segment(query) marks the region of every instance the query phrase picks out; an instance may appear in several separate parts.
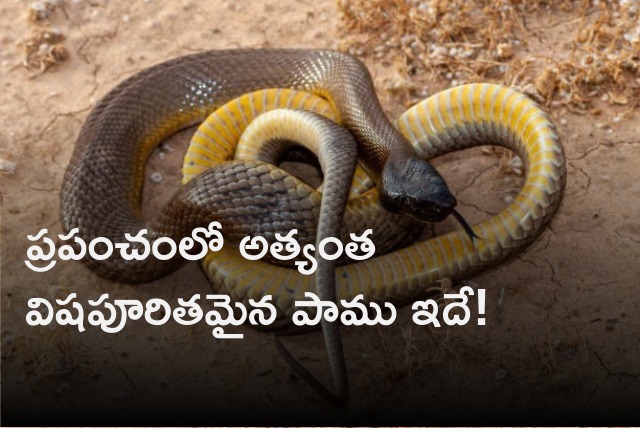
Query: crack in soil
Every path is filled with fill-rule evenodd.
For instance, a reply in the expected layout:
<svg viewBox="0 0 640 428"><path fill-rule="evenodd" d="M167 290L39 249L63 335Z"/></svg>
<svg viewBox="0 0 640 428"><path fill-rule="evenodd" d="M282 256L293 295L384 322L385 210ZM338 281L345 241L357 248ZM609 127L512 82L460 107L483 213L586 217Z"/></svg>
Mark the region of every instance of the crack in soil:
<svg viewBox="0 0 640 428"><path fill-rule="evenodd" d="M108 347L109 351L111 355L116 367L122 374L131 388L130 395L133 401L137 403L137 400L135 395L136 387L132 379L127 372L119 363L119 361L114 352L112 347Z"/></svg>

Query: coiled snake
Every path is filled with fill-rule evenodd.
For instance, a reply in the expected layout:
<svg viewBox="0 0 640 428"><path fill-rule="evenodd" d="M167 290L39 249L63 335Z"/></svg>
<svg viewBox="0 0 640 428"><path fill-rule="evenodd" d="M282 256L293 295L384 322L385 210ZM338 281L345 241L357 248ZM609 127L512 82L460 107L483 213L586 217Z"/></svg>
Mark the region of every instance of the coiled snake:
<svg viewBox="0 0 640 428"><path fill-rule="evenodd" d="M394 220L402 215L381 220L379 202L386 208L421 220L440 221L453 212L456 202L442 178L426 160L444 153L490 142L513 150L524 160L527 170L525 185L516 199L499 214L472 227L479 240L470 240L464 231L456 231L361 262L338 267L335 276L337 298L348 299L362 293L369 300L402 300L415 296L439 278L467 276L502 260L534 239L556 211L562 196L566 172L562 146L545 114L524 95L493 85L468 85L441 92L408 110L393 127L384 116L365 65L349 56L331 51L262 49L215 51L182 57L153 66L123 81L96 105L82 128L63 182L61 208L63 226L67 231L78 226L83 240L105 237L114 242L123 242L125 234L148 228L150 241L164 235L177 240L215 219L223 222L223 231L236 236L285 233L294 227L309 234L303 239L314 240L321 197L277 168L254 161L232 161L208 170L189 181L159 214L148 221L140 217L140 200L145 161L152 149L168 136L203 119L222 104L251 91L270 88L289 88L307 91L326 99L340 122L356 138L360 163L378 186L347 205L344 224L366 229L359 220L373 218L400 243L412 228ZM205 269L215 288L241 301L271 294L281 314L291 316L294 300L315 289L314 279L279 266L245 260L235 251L226 247L204 260ZM175 270L183 260L129 260L113 257L102 261L86 260L98 274L121 282L146 282ZM325 336L339 402L346 400L346 377L338 337L337 345ZM256 186L247 176L269 183L267 193ZM270 207L268 213L254 210L258 204ZM248 116L251 109L243 109L240 116ZM341 233L355 232L344 225Z"/></svg>

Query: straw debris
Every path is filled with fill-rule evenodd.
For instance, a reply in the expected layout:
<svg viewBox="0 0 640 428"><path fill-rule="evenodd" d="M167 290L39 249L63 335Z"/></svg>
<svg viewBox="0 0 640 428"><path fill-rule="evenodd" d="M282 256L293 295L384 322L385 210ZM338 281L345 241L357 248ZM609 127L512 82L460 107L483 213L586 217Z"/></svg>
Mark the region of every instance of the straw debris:
<svg viewBox="0 0 640 428"><path fill-rule="evenodd" d="M70 58L70 53L64 43L66 36L60 29L52 25L51 20L58 11L64 15L66 15L63 8L64 2L60 0L49 0L42 2L34 2L30 4L27 10L27 18L28 24L31 28L30 33L21 43L24 53L22 65L31 70L37 70L38 73L42 73L55 65L65 61Z"/></svg>
<svg viewBox="0 0 640 428"><path fill-rule="evenodd" d="M516 87L529 93L532 88L537 93L534 98L548 105L553 104L588 111L594 110L594 102L601 100L610 104L627 105L640 98L640 2L636 0L587 1L561 0L557 2L506 0L338 0L338 6L342 15L342 41L338 49L357 55L390 62L402 75L386 89L398 92L403 81L410 103L423 96L417 88L430 84L440 89L465 83L488 81ZM549 43L558 30L569 30L570 45L559 46Z"/></svg>

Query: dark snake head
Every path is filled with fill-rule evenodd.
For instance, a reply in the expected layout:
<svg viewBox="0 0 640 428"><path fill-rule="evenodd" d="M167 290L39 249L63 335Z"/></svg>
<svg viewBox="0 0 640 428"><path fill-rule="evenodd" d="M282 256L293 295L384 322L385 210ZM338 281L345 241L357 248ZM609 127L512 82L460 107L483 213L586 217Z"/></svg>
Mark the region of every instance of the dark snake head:
<svg viewBox="0 0 640 428"><path fill-rule="evenodd" d="M405 161L396 161L389 159L384 168L381 181L382 187L380 194L380 201L387 210L394 212L404 212L424 221L439 222L445 219L448 215L452 214L457 203L456 199L449 190L447 184L437 170L426 161L416 157L410 157Z"/></svg>

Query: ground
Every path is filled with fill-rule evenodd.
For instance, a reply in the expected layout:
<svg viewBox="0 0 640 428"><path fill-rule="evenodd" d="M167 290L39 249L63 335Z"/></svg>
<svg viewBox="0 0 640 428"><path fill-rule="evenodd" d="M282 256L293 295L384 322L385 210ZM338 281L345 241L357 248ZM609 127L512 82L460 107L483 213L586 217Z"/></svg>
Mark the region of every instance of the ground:
<svg viewBox="0 0 640 428"><path fill-rule="evenodd" d="M27 421L61 414L78 418L156 408L159 416L184 407L196 414L204 409L239 422L255 420L244 411L247 404L263 409L262 418L301 415L328 421L368 421L392 408L405 414L432 409L435 416L461 418L460 405L472 414L498 420L502 414L539 417L541 413L563 416L600 415L605 418L640 416L636 405L640 400L640 265L640 154L638 41L628 44L637 50L623 83L600 82L590 95L583 85L570 88L561 77L566 67L544 75L545 66L580 60L575 54L576 31L598 16L598 3L575 2L589 12L580 19L571 8L554 8L541 1L539 9L528 11L522 44L502 45L497 60L510 58L509 49L516 49L516 60L532 55L533 70L498 74L467 66L467 74L455 74L456 61L425 69L416 67L402 42L381 45L394 37L362 39L372 28L348 19L348 2L292 0L276 1L165 1L118 2L78 0L35 3L11 0L0 3L0 66L4 130L0 135L2 199L1 252L3 415L16 418L17 409L29 409ZM51 235L60 233L59 190L81 124L96 101L124 78L158 62L192 52L229 47L282 47L341 48L360 55L371 71L382 103L392 118L418 98L452 84L481 79L512 82L543 104L555 123L566 148L568 175L564 201L549 228L523 253L496 268L472 278L473 285L487 290L486 326L435 328L419 327L412 323L410 307L403 307L392 327L342 328L353 399L340 417L297 377L277 353L268 334L242 326L243 340L214 340L207 325L154 327L131 322L122 333L78 332L70 327L30 327L24 322L31 297L55 298L72 291L84 302L108 292L112 298L171 299L209 293L209 285L195 262L154 283L131 287L102 280L78 262L60 262L48 274L26 269L27 236L47 227ZM521 179L504 157L478 149L440 158L436 163L461 202L461 210L473 221L498 211L516 192ZM144 203L159 207L178 186L180 157L190 137L186 130L153 155L146 173L161 172L162 182L146 184ZM327 382L329 377L319 331L283 339L301 360ZM371 2L388 8L403 2ZM573 89L581 98L561 98Z"/></svg>

